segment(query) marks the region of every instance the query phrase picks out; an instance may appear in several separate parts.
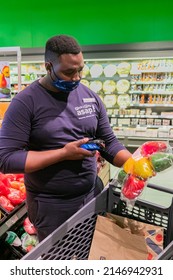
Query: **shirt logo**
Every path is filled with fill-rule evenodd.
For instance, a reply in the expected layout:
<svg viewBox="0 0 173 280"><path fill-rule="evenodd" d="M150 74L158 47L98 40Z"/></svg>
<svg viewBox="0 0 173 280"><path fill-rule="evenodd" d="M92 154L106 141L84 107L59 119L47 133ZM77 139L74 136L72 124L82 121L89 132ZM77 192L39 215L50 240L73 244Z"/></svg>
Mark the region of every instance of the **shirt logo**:
<svg viewBox="0 0 173 280"><path fill-rule="evenodd" d="M96 116L95 115L96 110L94 104L85 104L85 105L77 107L75 107L76 113L77 111L77 116L80 118L78 119L90 117L92 116Z"/></svg>

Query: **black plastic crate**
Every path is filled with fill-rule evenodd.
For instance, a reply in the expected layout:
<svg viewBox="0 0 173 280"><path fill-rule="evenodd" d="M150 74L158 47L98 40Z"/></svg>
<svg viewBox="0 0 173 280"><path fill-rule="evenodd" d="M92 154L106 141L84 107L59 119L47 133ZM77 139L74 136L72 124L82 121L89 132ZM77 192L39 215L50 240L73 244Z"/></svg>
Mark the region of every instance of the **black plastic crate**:
<svg viewBox="0 0 173 280"><path fill-rule="evenodd" d="M1 206L0 209L1 214L0 221L0 226L3 224L7 217L7 215L3 208Z"/></svg>
<svg viewBox="0 0 173 280"><path fill-rule="evenodd" d="M115 186L110 184L110 189L112 189L113 190L109 192L109 199L108 212L112 212L114 214L127 217L131 219L135 219L135 220L163 227L164 229L164 247L166 247L173 239L173 198L170 206L166 207L149 202L144 200L138 199L135 203L134 207L131 208L126 206L126 203L120 199L120 190L119 188ZM159 186L152 184L148 184L148 188L154 189L158 191L159 192L170 193L168 194L173 195L173 191L169 189Z"/></svg>
<svg viewBox="0 0 173 280"><path fill-rule="evenodd" d="M91 244L96 223L97 215L104 215L108 212L111 212L144 222L162 226L164 227L166 240L165 244L168 244L173 238L173 219L171 213L173 209L173 202L168 209L155 204L151 204L141 200L136 201L134 209L129 214L127 207L125 207L125 203L120 200L120 191L118 191L110 184L109 188L105 188L101 194L100 194L75 214L46 238L38 244L36 248L22 258L24 260L42 259L45 260L68 260L73 259L84 260L88 259ZM162 189L157 191L166 191Z"/></svg>
<svg viewBox="0 0 173 280"><path fill-rule="evenodd" d="M22 204L16 206L11 212L6 211L3 207L0 208L3 214L3 216L1 220L0 221L0 239L6 232L6 231L11 229L19 220L21 218L25 215L26 215L27 209L26 211L26 206L25 201L21 203Z"/></svg>
<svg viewBox="0 0 173 280"><path fill-rule="evenodd" d="M20 247L16 247L9 244L1 239L0 242L1 253L0 254L0 260L20 260L26 253L20 245Z"/></svg>

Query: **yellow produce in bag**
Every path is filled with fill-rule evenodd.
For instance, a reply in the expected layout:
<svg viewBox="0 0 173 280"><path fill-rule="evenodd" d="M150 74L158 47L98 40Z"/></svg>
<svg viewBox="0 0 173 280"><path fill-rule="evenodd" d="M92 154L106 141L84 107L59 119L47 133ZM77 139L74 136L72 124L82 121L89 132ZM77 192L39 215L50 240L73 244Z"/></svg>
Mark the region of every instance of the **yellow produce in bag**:
<svg viewBox="0 0 173 280"><path fill-rule="evenodd" d="M131 157L132 158L130 158L125 162L123 166L123 170L128 174L133 174L134 167L135 163L135 159Z"/></svg>
<svg viewBox="0 0 173 280"><path fill-rule="evenodd" d="M142 158L135 160L135 161L132 174L134 175L142 178L145 179L149 178L155 175L155 173L153 169L152 165L149 159L145 157L142 157Z"/></svg>

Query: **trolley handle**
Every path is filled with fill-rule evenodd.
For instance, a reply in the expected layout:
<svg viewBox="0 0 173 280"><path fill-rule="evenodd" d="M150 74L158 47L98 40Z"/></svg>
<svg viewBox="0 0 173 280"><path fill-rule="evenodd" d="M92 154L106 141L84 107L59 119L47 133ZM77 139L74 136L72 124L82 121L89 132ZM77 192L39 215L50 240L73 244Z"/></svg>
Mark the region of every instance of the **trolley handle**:
<svg viewBox="0 0 173 280"><path fill-rule="evenodd" d="M171 189L161 186L151 183L147 184L147 187L153 189L168 193L173 194L173 189Z"/></svg>

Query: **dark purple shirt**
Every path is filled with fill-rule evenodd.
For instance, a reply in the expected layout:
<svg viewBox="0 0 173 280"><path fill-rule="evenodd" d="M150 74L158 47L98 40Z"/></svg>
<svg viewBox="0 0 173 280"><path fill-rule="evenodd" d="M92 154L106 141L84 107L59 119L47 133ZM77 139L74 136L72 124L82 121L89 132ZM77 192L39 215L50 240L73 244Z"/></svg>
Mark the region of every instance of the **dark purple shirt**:
<svg viewBox="0 0 173 280"><path fill-rule="evenodd" d="M103 155L108 162L112 163L114 156L121 150L126 148L116 139L110 126L104 105L98 95L82 84L76 89L69 93L55 93L47 90L40 85L37 80L14 97L5 115L0 133L0 171L4 173L24 173L25 163L28 150L41 151L61 148L67 143L87 137L92 138L99 138L105 140L106 145L106 149ZM96 157L75 161L66 161L60 162L38 171L29 174L25 174L25 183L28 191L43 194L47 194L63 196L68 196L79 195L88 192L94 183L96 176Z"/></svg>

